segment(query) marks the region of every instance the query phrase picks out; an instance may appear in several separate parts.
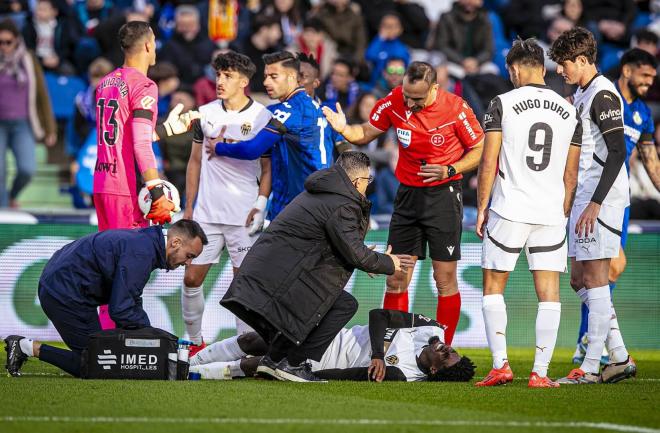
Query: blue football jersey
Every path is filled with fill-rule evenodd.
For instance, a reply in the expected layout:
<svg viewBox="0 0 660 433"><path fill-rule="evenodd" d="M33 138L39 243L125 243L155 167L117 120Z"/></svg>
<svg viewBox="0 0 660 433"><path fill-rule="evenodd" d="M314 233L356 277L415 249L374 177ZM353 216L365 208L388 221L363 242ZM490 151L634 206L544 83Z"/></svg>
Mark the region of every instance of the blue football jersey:
<svg viewBox="0 0 660 433"><path fill-rule="evenodd" d="M624 130L627 152L625 161L627 170L629 173L629 159L632 152L639 141L653 141L654 132L655 130L652 114L650 109L640 98L636 98L630 105L623 96L617 82L615 82L616 88L622 99L624 110Z"/></svg>
<svg viewBox="0 0 660 433"><path fill-rule="evenodd" d="M298 88L286 101L267 107L273 114L273 118L281 123L284 127L285 132L272 149L272 198L269 211L269 219L273 220L292 199L304 190L304 181L312 173L320 169L327 168L332 164L332 151L334 143L331 138L331 128L321 110L320 105L306 94L303 88Z"/></svg>

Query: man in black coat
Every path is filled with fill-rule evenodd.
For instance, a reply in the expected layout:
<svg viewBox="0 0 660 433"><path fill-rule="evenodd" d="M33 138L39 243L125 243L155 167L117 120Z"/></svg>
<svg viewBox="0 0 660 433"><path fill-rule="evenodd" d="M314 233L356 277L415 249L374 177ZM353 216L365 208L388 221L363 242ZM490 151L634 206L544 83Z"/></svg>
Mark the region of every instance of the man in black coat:
<svg viewBox="0 0 660 433"><path fill-rule="evenodd" d="M384 255L363 244L369 224L370 203L365 197L366 188L370 182L368 157L363 152L346 152L341 154L334 167L311 174L305 182L305 191L299 195L285 208L251 248L220 304L255 329L269 345L269 349L257 368L257 372L277 379L303 382L318 381L308 364L304 363L305 359L319 360L335 336L348 322L356 312L358 305L356 299L343 289L356 268L375 274L391 274L403 267L412 265L411 257L390 255L390 247Z"/></svg>

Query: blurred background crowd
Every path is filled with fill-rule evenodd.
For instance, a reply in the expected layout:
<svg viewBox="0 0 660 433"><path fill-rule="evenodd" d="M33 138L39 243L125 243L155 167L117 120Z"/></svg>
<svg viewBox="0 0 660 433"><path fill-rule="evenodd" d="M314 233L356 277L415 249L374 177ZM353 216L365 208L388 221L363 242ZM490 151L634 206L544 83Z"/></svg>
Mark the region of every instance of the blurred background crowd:
<svg viewBox="0 0 660 433"><path fill-rule="evenodd" d="M150 21L158 42L158 62L148 72L159 88L159 116L181 101L187 110L215 100L215 74L210 61L216 53L230 49L248 55L258 67L250 86L250 96L265 103L262 54L284 49L313 55L319 62L317 97L325 104L341 103L352 124L366 121L375 102L401 83L406 66L413 60L425 60L437 67L439 86L464 98L480 119L491 98L511 88L503 60L514 37L537 37L546 48L564 31L580 24L595 33L598 41L598 68L611 79L618 77L618 60L625 49L636 46L657 55L660 30L660 0L197 0L0 0L0 180L5 186L0 194L0 207L34 207L52 200L52 194L34 195L32 201L20 194L40 173L49 189L56 183L61 205L78 208L92 206L89 198L96 147L94 90L99 79L123 62L116 34L123 23L134 20ZM365 146L372 160L375 179L370 195L376 213L390 214L397 185L393 172L397 157L396 137L386 135ZM162 163L162 175L174 183L185 197L185 173L192 140L191 132L165 140L153 146ZM633 155L631 162L632 219L660 219L660 196ZM547 83L565 97L575 92L555 71L556 65L547 58ZM476 173L465 177L464 196L467 215L476 201ZM656 122L660 122L660 85L656 81L647 98Z"/></svg>

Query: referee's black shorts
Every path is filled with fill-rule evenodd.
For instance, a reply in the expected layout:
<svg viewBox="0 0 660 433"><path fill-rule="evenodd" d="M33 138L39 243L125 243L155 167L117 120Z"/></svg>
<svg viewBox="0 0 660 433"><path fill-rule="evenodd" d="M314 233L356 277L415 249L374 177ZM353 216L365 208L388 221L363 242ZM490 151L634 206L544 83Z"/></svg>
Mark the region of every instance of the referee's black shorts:
<svg viewBox="0 0 660 433"><path fill-rule="evenodd" d="M431 259L438 261L458 261L461 257L460 245L462 230L462 218L463 214L461 180L432 187L413 187L400 184L394 203L394 209L390 224L388 243L392 248L393 254L407 254L416 256L421 260L425 259L428 245Z"/></svg>

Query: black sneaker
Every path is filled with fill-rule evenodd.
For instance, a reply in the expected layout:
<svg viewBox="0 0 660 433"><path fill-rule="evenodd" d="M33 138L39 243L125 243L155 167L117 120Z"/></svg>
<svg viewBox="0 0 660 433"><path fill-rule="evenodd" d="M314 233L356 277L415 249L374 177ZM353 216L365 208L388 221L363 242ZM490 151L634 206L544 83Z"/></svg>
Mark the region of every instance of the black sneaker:
<svg viewBox="0 0 660 433"><path fill-rule="evenodd" d="M310 363L304 363L298 366L291 366L286 358L283 358L277 365L275 372L276 375L280 380L298 382L306 382L327 383L327 380L320 379L312 372Z"/></svg>
<svg viewBox="0 0 660 433"><path fill-rule="evenodd" d="M284 380L279 378L276 374L277 363L272 360L269 355L264 355L259 362L257 367L256 374L261 377L268 379Z"/></svg>
<svg viewBox="0 0 660 433"><path fill-rule="evenodd" d="M25 337L15 335L11 335L4 339L6 345L5 349L7 355L7 359L5 367L9 375L15 377L21 376L20 370L22 366L27 360L28 356L23 353L20 347L19 341Z"/></svg>

